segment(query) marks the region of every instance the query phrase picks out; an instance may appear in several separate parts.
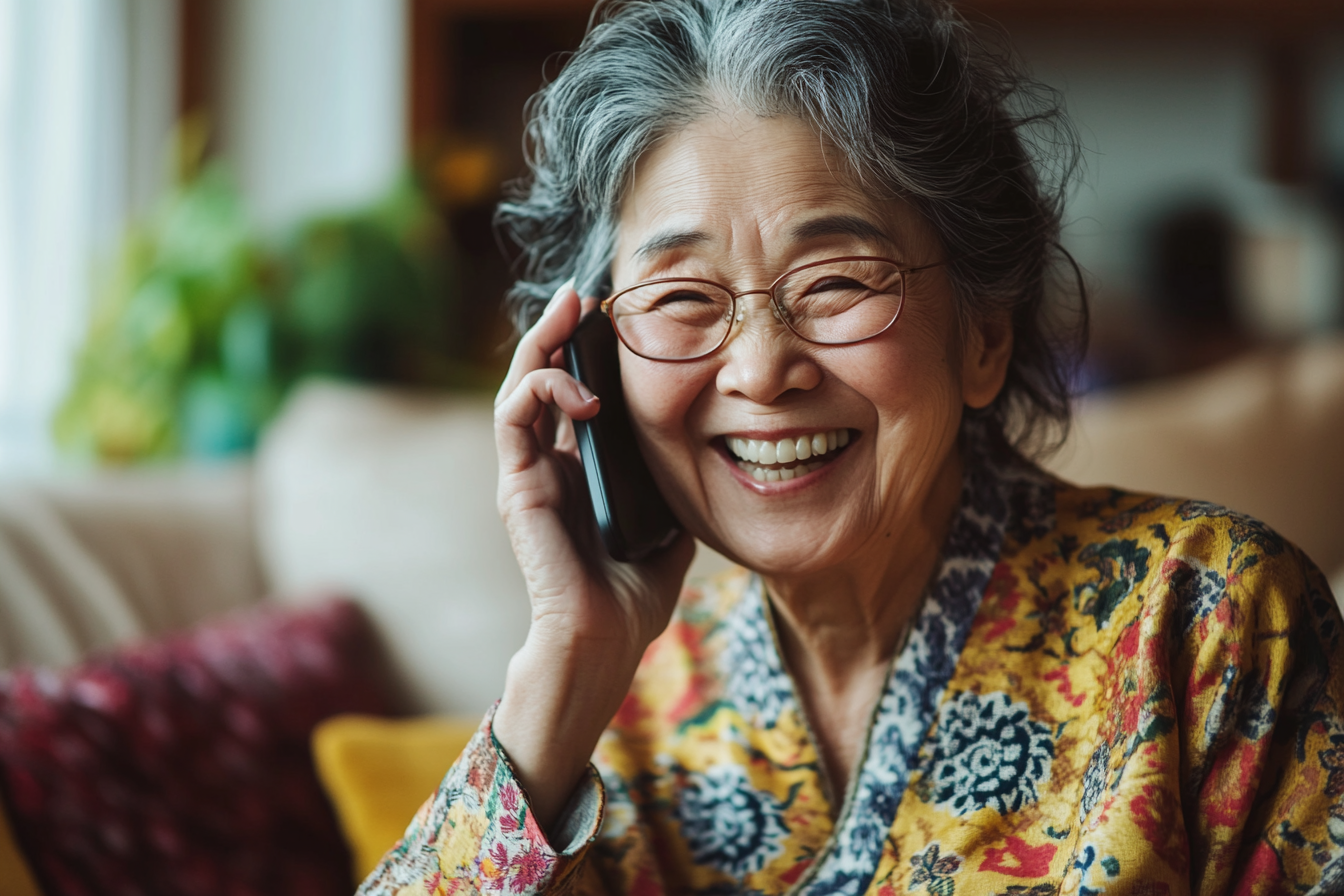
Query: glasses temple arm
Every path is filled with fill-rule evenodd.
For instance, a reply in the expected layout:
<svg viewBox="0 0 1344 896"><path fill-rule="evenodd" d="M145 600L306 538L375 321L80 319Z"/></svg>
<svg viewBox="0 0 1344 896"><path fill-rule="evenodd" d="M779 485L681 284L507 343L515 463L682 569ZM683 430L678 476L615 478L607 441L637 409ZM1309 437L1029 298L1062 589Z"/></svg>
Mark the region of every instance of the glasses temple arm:
<svg viewBox="0 0 1344 896"><path fill-rule="evenodd" d="M920 272L946 265L950 263L949 258L941 261L919 266L903 269L902 272L906 274L911 273Z"/></svg>

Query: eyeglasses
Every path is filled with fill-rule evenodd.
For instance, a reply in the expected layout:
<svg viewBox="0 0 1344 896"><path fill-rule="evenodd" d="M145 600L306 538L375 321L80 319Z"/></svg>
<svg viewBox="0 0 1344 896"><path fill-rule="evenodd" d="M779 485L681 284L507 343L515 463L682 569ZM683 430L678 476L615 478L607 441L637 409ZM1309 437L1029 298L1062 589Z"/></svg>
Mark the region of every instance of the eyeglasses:
<svg viewBox="0 0 1344 896"><path fill-rule="evenodd" d="M801 339L819 345L846 345L872 338L891 328L903 308L905 275L940 266L943 262L904 269L890 259L868 256L846 256L809 263L785 272L769 288L736 292L714 281L691 278L666 278L644 281L622 290L601 302L601 310L610 316L618 337L633 353L653 361L689 361L712 354L728 340L734 322L741 319L736 300L751 294L768 294L776 317Z"/></svg>

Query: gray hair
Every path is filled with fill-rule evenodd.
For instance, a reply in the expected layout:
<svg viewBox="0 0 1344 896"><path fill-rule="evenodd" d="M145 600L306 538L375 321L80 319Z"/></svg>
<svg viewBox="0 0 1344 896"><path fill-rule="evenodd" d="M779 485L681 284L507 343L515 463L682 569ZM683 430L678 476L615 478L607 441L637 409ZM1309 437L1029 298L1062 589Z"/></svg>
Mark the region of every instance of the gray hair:
<svg viewBox="0 0 1344 896"><path fill-rule="evenodd" d="M1021 450L1040 450L1059 443L1068 427L1071 371L1085 348L1087 303L1080 275L1076 282L1076 315L1055 314L1046 299L1061 257L1072 264L1058 243L1065 189L1079 158L1078 142L1054 92L1023 77L1008 53L992 49L942 0L618 0L598 5L586 38L558 75L529 102L526 150L531 176L516 184L497 212L497 224L522 248L520 277L509 295L516 322L524 328L563 281L574 276L585 295L603 292L614 249L616 216L635 163L656 140L729 103L763 116L792 115L807 121L846 157L858 178L914 205L942 242L962 322L1006 314L1012 321L1014 347L1005 387L992 405L977 415Z"/></svg>

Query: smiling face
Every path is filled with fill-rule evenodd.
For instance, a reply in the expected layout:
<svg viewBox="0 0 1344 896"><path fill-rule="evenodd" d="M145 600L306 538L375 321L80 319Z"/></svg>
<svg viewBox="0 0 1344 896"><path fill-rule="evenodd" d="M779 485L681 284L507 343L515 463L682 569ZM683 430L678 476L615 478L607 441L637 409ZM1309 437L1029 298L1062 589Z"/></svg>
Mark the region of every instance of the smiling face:
<svg viewBox="0 0 1344 896"><path fill-rule="evenodd" d="M630 413L655 476L682 524L713 548L768 576L807 576L857 565L882 570L899 545L938 546L959 494L960 460L955 443L964 403L980 407L992 400L1003 380L1003 341L977 325L962 334L944 267L907 275L904 306L896 323L876 338L846 346L819 346L803 341L775 318L766 295L747 295L737 302L741 318L720 350L698 360L673 363L646 360L621 347L621 367ZM943 261L942 250L924 220L905 203L875 197L807 124L790 117L763 118L741 112L708 115L657 144L638 165L621 209L612 277L615 291L647 279L682 276L715 280L737 291L764 289L785 271L817 260L846 255L883 256L906 268Z"/></svg>

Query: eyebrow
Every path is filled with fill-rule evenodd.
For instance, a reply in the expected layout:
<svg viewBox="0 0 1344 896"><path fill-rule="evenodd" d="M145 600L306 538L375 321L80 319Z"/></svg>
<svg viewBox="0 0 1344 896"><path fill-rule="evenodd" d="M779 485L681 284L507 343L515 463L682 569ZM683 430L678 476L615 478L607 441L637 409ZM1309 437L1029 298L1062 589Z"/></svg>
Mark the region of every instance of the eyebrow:
<svg viewBox="0 0 1344 896"><path fill-rule="evenodd" d="M657 234L642 244L634 251L633 256L639 259L647 259L666 252L697 245L710 241L710 235L703 231L693 230L691 231L671 231Z"/></svg>
<svg viewBox="0 0 1344 896"><path fill-rule="evenodd" d="M855 215L839 214L825 216L803 222L794 228L791 235L794 242L804 242L832 236L848 236L863 240L878 242L894 247L894 241L884 230L867 219ZM706 243L712 239L708 233L698 230L660 232L647 240L634 251L633 256L638 259L648 259L663 253Z"/></svg>
<svg viewBox="0 0 1344 896"><path fill-rule="evenodd" d="M840 214L826 216L806 221L796 226L792 232L793 241L804 242L832 236L848 236L863 240L883 243L888 246L895 246L894 241L888 233L867 219L855 215Z"/></svg>

